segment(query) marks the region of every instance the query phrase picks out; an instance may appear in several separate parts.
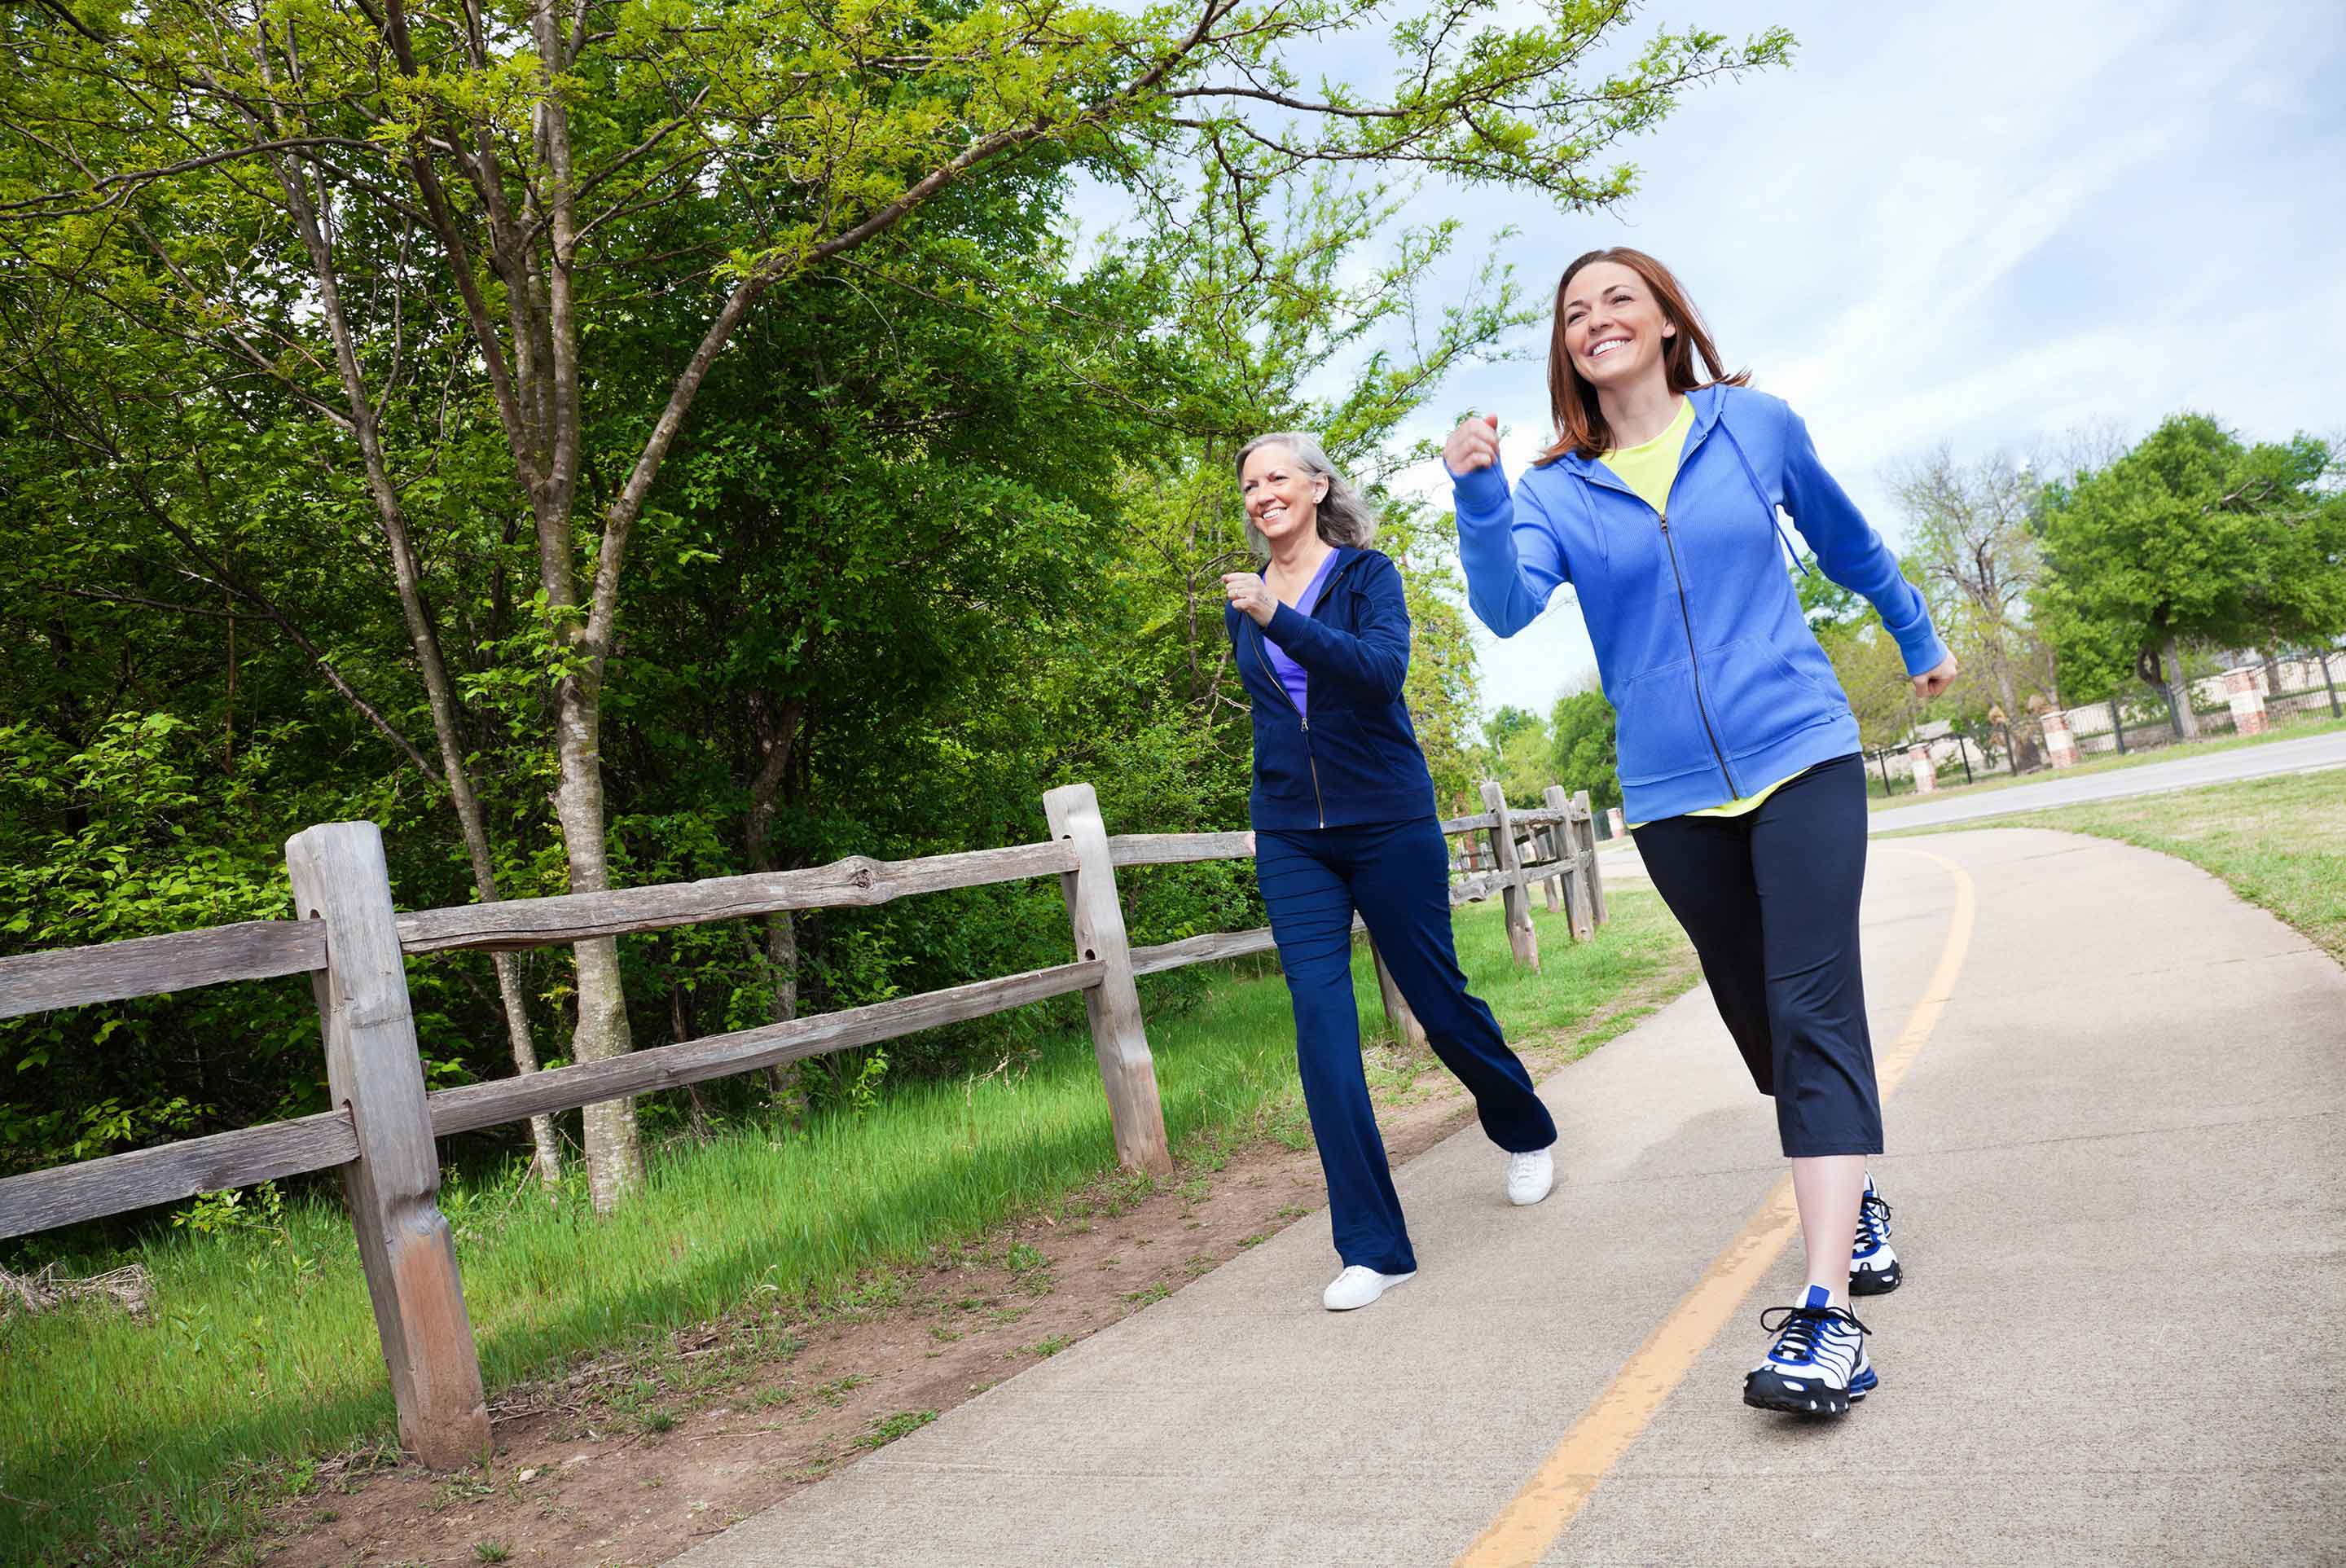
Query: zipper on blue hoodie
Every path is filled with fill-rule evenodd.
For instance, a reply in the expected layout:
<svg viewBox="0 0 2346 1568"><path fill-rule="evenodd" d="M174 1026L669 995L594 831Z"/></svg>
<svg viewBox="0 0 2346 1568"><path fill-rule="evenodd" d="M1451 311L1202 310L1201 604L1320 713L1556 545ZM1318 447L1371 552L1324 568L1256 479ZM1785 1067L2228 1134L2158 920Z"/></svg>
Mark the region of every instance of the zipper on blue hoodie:
<svg viewBox="0 0 2346 1568"><path fill-rule="evenodd" d="M1700 664L1682 567L1669 527L1667 506L1675 494L1676 485L1694 454L1709 437L1709 426L1697 423L1692 443L1683 451L1665 499L1665 510L1657 513L1659 530L1668 555L1689 655L1689 664L1698 714L1731 799L1741 799L1743 792L1734 778L1704 697ZM1650 504L1601 466L1601 461L1582 470L1583 480L1629 496L1652 512Z"/></svg>

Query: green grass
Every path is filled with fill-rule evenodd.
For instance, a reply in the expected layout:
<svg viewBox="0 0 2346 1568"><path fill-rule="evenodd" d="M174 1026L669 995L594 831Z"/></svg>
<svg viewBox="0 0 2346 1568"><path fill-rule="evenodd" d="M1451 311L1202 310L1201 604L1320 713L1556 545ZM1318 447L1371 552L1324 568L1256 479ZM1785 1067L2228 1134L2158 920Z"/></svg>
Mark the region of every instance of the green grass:
<svg viewBox="0 0 2346 1568"><path fill-rule="evenodd" d="M2013 814L1891 835L2004 827L2043 827L2092 834L2180 857L2221 878L2239 896L2276 914L2342 962L2346 962L2346 769L2214 785L2162 794Z"/></svg>
<svg viewBox="0 0 2346 1568"><path fill-rule="evenodd" d="M2100 756L2058 771L2048 769L2020 776L1995 774L1965 785L1959 767L1943 767L1938 773L1939 788L1928 799L1984 793L2020 785L2047 782L2268 744L2278 740L2297 739L2346 728L2346 720L2324 717L2298 718L2255 736L2230 735L2193 742L2177 742L2146 750ZM1875 811L1923 802L1907 779L1900 793L1887 798L1871 792L1881 788L1880 771L1869 764L1869 808Z"/></svg>
<svg viewBox="0 0 2346 1568"><path fill-rule="evenodd" d="M864 1115L824 1115L788 1139L754 1125L656 1151L646 1190L618 1215L597 1219L576 1190L551 1206L517 1168L501 1179L453 1177L444 1191L489 1395L604 1350L650 1344L676 1328L732 1312L786 1350L787 1325L809 1310L883 1309L903 1288L890 1270L1064 1196L1115 1168L1114 1146L1087 1037L1056 1040L1025 1074L900 1085ZM138 1261L153 1273L155 1310L148 1321L91 1305L0 1320L0 1563L212 1563L246 1552L260 1506L311 1486L319 1459L389 1440L393 1411L353 1239L337 1205L305 1196L288 1202L274 1227L249 1202L212 1235L160 1227L133 1250L59 1260L69 1275ZM1622 892L1596 941L1573 945L1559 917L1536 910L1545 972L1532 977L1513 967L1495 901L1459 911L1459 954L1471 983L1518 1040L1603 1021L1577 1047L1617 1033L1645 1008L1617 1005L1688 974L1681 935L1652 894ZM1194 1008L1148 1023L1169 1135L1178 1148L1208 1132L1222 1142L1266 1130L1296 1146L1306 1145L1284 984L1242 960ZM1353 966L1365 1031L1382 1031L1382 1016L1364 946Z"/></svg>

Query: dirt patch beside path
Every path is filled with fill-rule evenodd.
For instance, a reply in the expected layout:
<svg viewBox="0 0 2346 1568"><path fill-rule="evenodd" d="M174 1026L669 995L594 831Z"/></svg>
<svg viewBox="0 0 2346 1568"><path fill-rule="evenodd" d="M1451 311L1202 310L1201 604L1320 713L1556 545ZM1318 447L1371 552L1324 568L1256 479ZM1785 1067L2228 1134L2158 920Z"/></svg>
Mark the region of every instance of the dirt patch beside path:
<svg viewBox="0 0 2346 1568"><path fill-rule="evenodd" d="M1173 1183L1110 1176L1043 1212L907 1268L873 1273L821 1307L746 1310L576 1368L565 1380L512 1388L492 1408L495 1455L484 1465L452 1475L355 1455L321 1467L312 1491L274 1511L260 1550L273 1568L511 1563L585 1568L648 1568L923 1424L1024 1369L1171 1292L1322 1207L1325 1190L1299 1105L1270 1111L1243 1141L1189 1143ZM1387 1145L1396 1164L1424 1151L1471 1120L1471 1101L1446 1072L1373 1047L1369 1057ZM1681 964L1623 996L1605 1016L1565 1037L1515 1044L1541 1078L1686 988L1694 971L1690 953Z"/></svg>

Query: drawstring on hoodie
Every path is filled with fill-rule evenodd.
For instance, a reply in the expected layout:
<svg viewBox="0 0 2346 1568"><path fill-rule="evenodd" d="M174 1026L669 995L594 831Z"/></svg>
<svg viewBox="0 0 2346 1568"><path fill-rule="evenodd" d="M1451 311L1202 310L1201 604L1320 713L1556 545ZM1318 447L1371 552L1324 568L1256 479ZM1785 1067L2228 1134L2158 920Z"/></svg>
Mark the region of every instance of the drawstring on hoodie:
<svg viewBox="0 0 2346 1568"><path fill-rule="evenodd" d="M1723 418L1716 422L1716 428L1725 434L1763 508L1767 513L1775 530L1790 553L1796 567L1805 575L1815 575L1804 560L1801 553L1784 530L1782 521L1775 504L1767 494L1731 427Z"/></svg>

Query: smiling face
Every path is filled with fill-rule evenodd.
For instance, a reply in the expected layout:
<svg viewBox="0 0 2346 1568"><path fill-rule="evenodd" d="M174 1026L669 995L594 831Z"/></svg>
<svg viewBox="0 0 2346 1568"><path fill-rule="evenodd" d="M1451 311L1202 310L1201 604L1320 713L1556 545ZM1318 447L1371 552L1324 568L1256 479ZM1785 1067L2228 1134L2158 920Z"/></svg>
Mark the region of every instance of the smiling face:
<svg viewBox="0 0 2346 1568"><path fill-rule="evenodd" d="M1623 390L1649 379L1665 379L1664 352L1677 331L1645 279L1635 269L1617 261L1596 261L1581 269L1566 283L1562 314L1565 341L1574 368L1581 378L1602 392Z"/></svg>
<svg viewBox="0 0 2346 1568"><path fill-rule="evenodd" d="M1260 447L1248 455L1240 478L1241 499L1248 519L1265 540L1275 545L1293 535L1304 535L1316 527L1318 504L1327 492L1327 478L1304 471L1289 446L1274 443Z"/></svg>

